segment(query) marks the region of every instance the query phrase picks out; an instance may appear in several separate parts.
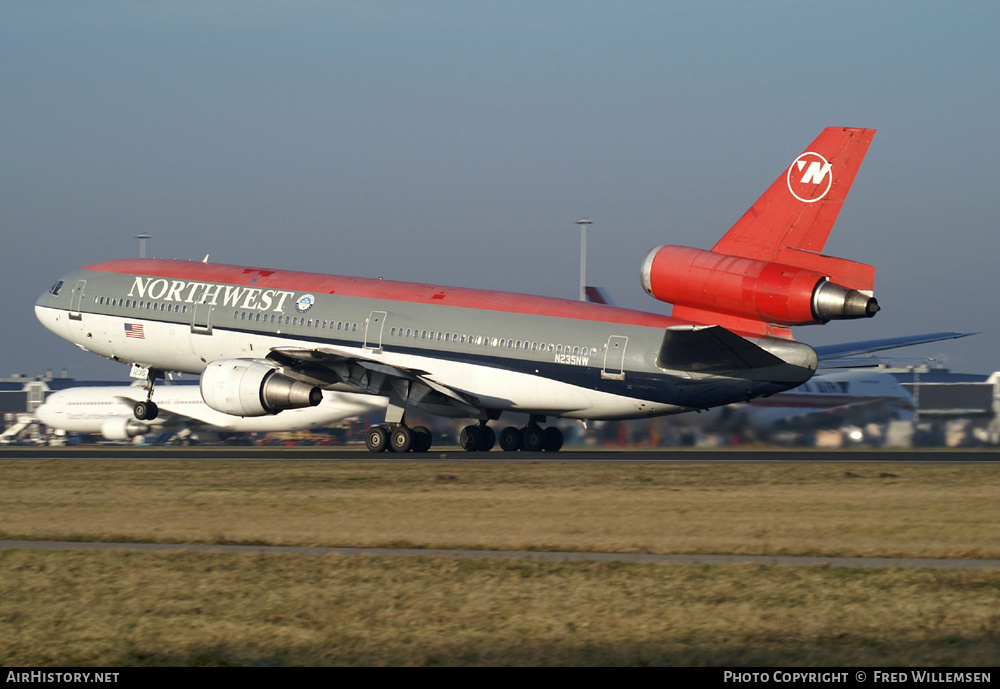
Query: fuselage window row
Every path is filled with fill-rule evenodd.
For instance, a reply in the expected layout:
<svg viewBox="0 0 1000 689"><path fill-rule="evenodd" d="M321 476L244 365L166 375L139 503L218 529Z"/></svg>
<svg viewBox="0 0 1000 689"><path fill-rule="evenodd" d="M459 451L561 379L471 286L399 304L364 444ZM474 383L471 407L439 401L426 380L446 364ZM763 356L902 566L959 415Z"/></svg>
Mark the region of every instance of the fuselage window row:
<svg viewBox="0 0 1000 689"><path fill-rule="evenodd" d="M391 327L390 334L394 336L461 344L470 344L537 352L588 356L597 356L597 349L592 347L532 342L513 339L450 333L409 328ZM336 330L346 332L357 332L358 323L313 319L256 313L241 311L234 311L233 320L245 320L282 325L300 326L314 328L333 329L336 322ZM93 299L97 305L130 308L141 310L156 310L174 313L187 313L187 304L170 304L97 296Z"/></svg>
<svg viewBox="0 0 1000 689"><path fill-rule="evenodd" d="M187 313L187 304L172 304L164 302L160 303L99 296L95 296L94 300L96 305L115 307L120 307L141 310L155 310L185 314Z"/></svg>

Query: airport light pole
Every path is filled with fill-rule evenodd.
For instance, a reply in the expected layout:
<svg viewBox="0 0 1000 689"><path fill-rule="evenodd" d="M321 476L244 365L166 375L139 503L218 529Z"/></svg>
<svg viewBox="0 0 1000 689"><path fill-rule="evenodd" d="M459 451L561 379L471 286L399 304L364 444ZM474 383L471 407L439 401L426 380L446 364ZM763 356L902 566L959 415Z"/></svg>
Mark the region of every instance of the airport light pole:
<svg viewBox="0 0 1000 689"><path fill-rule="evenodd" d="M139 240L139 258L146 258L146 240L151 238L151 235L144 233L142 233L135 236L135 238Z"/></svg>
<svg viewBox="0 0 1000 689"><path fill-rule="evenodd" d="M586 292L586 263L587 253L586 242L587 226L594 223L585 217L575 223L581 227L581 245L580 268L580 301L587 301Z"/></svg>

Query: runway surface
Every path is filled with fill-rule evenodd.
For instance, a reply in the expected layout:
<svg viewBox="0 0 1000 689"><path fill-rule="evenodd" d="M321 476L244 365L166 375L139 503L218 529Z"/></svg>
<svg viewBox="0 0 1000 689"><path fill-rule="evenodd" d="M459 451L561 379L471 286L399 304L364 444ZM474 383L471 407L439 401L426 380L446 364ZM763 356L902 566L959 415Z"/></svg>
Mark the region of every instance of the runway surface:
<svg viewBox="0 0 1000 689"><path fill-rule="evenodd" d="M0 540L0 549L22 549L44 551L73 550L129 550L147 552L184 552L259 553L277 555L315 556L332 555L346 556L450 558L481 559L497 558L545 562L568 561L610 561L634 563L710 564L715 565L740 564L878 569L895 568L922 568L959 570L982 569L1000 569L1000 560L983 560L912 558L818 557L731 555L610 553L436 549L390 548L360 548L188 544L114 543Z"/></svg>
<svg viewBox="0 0 1000 689"><path fill-rule="evenodd" d="M909 463L913 462L1000 463L1000 449L869 449L825 450L803 449L644 449L640 448L579 450L569 449L556 453L492 452L466 452L454 446L419 454L395 455L391 453L372 454L362 447L255 447L233 446L188 447L88 445L65 447L34 447L24 446L0 447L0 460L41 460L45 459L90 460L118 459L137 460L244 460L351 461L382 462L487 461L669 463L738 463L771 462Z"/></svg>

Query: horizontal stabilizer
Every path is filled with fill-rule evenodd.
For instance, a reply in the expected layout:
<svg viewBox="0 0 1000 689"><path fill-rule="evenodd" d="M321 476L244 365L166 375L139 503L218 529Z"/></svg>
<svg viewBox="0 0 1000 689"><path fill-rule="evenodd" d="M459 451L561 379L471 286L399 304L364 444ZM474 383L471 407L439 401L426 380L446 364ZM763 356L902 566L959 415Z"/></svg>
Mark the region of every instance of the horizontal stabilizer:
<svg viewBox="0 0 1000 689"><path fill-rule="evenodd" d="M820 361L891 349L922 344L944 340L966 337L977 333L942 332L938 333L872 340L814 347Z"/></svg>
<svg viewBox="0 0 1000 689"><path fill-rule="evenodd" d="M665 369L698 372L708 372L759 368L784 364L784 361L749 341L719 326L677 326L666 329L656 364Z"/></svg>

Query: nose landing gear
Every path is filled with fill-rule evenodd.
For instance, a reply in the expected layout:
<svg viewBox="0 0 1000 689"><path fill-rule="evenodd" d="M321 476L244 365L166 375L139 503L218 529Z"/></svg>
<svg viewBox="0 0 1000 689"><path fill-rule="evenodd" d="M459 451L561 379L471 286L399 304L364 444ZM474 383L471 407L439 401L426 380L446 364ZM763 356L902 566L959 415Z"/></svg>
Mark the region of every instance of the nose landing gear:
<svg viewBox="0 0 1000 689"><path fill-rule="evenodd" d="M138 402L134 405L133 412L136 419L148 421L156 419L158 415L158 406L152 401L152 397L156 378L163 378L164 372L156 369L148 369L146 373L146 381L145 385L146 395L146 402Z"/></svg>

